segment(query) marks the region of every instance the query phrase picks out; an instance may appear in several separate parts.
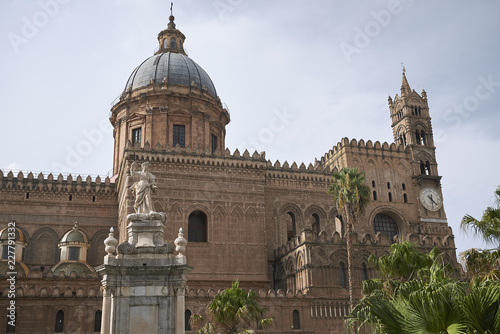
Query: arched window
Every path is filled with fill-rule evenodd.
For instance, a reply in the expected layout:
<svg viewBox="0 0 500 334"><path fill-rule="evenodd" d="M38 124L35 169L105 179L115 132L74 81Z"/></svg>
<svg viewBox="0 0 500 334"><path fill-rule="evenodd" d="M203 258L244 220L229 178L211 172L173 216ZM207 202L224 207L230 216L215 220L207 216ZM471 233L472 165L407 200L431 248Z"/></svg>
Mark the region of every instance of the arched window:
<svg viewBox="0 0 500 334"><path fill-rule="evenodd" d="M176 42L175 38L172 37L170 43L170 47L171 49L175 49L176 47Z"/></svg>
<svg viewBox="0 0 500 334"><path fill-rule="evenodd" d="M391 189L391 187L390 182L387 182L387 189Z"/></svg>
<svg viewBox="0 0 500 334"><path fill-rule="evenodd" d="M419 145L421 144L421 140L420 131L418 130L416 130L416 144Z"/></svg>
<svg viewBox="0 0 500 334"><path fill-rule="evenodd" d="M392 193L390 192L389 191L388 196L389 202L392 202Z"/></svg>
<svg viewBox="0 0 500 334"><path fill-rule="evenodd" d="M189 214L188 221L188 242L207 242L207 217L205 213L201 211L197 210Z"/></svg>
<svg viewBox="0 0 500 334"><path fill-rule="evenodd" d="M55 328L54 332L59 333L64 332L64 312L61 310L59 310L56 315L55 324Z"/></svg>
<svg viewBox="0 0 500 334"><path fill-rule="evenodd" d="M420 161L420 173L423 175L427 174L426 173L425 165L423 161Z"/></svg>
<svg viewBox="0 0 500 334"><path fill-rule="evenodd" d="M101 330L102 312L101 310L97 310L95 313L94 324L94 332L100 332Z"/></svg>
<svg viewBox="0 0 500 334"><path fill-rule="evenodd" d="M296 223L295 216L293 212L290 211L286 213L289 217L287 224L287 240L291 240L292 238L296 236Z"/></svg>
<svg viewBox="0 0 500 334"><path fill-rule="evenodd" d="M387 215L383 214L377 214L374 219L374 227L375 233L379 232L384 233L388 235L391 243L395 242L394 241L394 237L398 234L398 227L394 219Z"/></svg>
<svg viewBox="0 0 500 334"><path fill-rule="evenodd" d="M191 327L190 320L192 313L188 308L185 312L185 330L188 331L192 329Z"/></svg>
<svg viewBox="0 0 500 334"><path fill-rule="evenodd" d="M343 219L341 215L337 215L335 218L336 227L336 231L339 232L342 237L343 237L345 232L344 233L344 228Z"/></svg>
<svg viewBox="0 0 500 334"><path fill-rule="evenodd" d="M373 191L373 200L376 201L377 199L377 192L375 191Z"/></svg>
<svg viewBox="0 0 500 334"><path fill-rule="evenodd" d="M300 329L300 314L298 310L294 310L292 316L293 314L293 329Z"/></svg>
<svg viewBox="0 0 500 334"><path fill-rule="evenodd" d="M427 171L426 175L431 175L431 169L430 162L428 161L426 161L425 167L426 173Z"/></svg>
<svg viewBox="0 0 500 334"><path fill-rule="evenodd" d="M405 183L402 183L402 190L406 190L406 188Z"/></svg>
<svg viewBox="0 0 500 334"><path fill-rule="evenodd" d="M340 262L339 267L339 274L340 286L343 288L347 288L346 271L346 270L345 266L343 262Z"/></svg>
<svg viewBox="0 0 500 334"><path fill-rule="evenodd" d="M320 231L320 219L318 215L318 214L315 213L312 215L313 219L312 229L315 234L318 234Z"/></svg>
<svg viewBox="0 0 500 334"><path fill-rule="evenodd" d="M403 194L404 203L408 203L408 200L406 192L405 194Z"/></svg>
<svg viewBox="0 0 500 334"><path fill-rule="evenodd" d="M362 263L362 273L361 271L362 280L366 280L370 277L368 277L368 272L367 267L365 263Z"/></svg>
<svg viewBox="0 0 500 334"><path fill-rule="evenodd" d="M374 180L372 180L372 187L376 187L374 186L376 185Z"/></svg>
<svg viewBox="0 0 500 334"><path fill-rule="evenodd" d="M16 313L15 310L13 314L14 318L12 321L8 316L7 321L6 333L15 333L17 315L17 311Z"/></svg>
<svg viewBox="0 0 500 334"><path fill-rule="evenodd" d="M426 145L426 141L425 132L422 130L420 135L421 139L423 145Z"/></svg>

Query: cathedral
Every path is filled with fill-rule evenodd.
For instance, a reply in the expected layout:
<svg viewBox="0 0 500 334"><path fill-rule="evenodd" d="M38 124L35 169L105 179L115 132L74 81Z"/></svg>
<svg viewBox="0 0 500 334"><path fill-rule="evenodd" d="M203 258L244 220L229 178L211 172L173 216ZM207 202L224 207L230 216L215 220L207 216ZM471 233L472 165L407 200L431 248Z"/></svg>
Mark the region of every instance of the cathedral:
<svg viewBox="0 0 500 334"><path fill-rule="evenodd" d="M219 290L229 287L236 279L244 289L257 291L260 303L275 320L271 326L264 329L253 326L257 333L344 333L343 318L349 311L345 226L328 190L332 173L347 167L356 167L365 173L372 198L353 230L355 296L361 299L361 281L378 275L367 259L372 254L388 254L390 244L407 239L426 252L436 245L443 251L448 262L456 264L454 237L445 213L426 92L412 90L403 70L400 92L388 100L394 143L344 138L321 157L308 164L271 161L261 152L225 148L226 126L237 113L228 114L210 77L184 50L185 37L170 16L167 28L159 33L157 51L133 70L120 97L113 103L109 119L114 128L113 176L104 179L81 176L0 171L0 333L101 333L103 295L99 268L105 255L104 242L113 227L115 236L121 243L127 239L127 215L135 211L130 172L132 164L148 162L151 173L155 175L157 188L151 197L154 211L166 213L165 240L173 241L181 227L187 240L186 262L194 268L188 275L185 296L185 333L194 333L188 320L192 314L206 314L206 306Z"/></svg>

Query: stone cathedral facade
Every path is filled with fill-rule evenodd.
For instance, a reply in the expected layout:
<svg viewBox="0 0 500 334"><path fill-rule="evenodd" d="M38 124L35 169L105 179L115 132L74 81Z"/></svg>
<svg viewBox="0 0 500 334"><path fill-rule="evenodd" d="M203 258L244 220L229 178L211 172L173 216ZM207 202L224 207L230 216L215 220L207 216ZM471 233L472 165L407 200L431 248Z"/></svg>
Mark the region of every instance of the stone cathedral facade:
<svg viewBox="0 0 500 334"><path fill-rule="evenodd" d="M225 148L226 126L231 119L207 73L183 51L185 36L177 29L172 15L167 28L158 34L159 50L138 66L132 73L121 96L111 109L110 121L114 127L114 148L113 177L104 179L87 177L0 171L0 250L0 332L15 333L98 333L101 327L102 305L101 278L95 268L103 263L105 253L103 242L112 226L120 243L126 239L127 214L134 211L129 172L132 162L150 162L150 170L156 177L157 190L152 196L155 211L167 213L166 240L174 240L181 226L188 241L186 255L188 264L195 268L189 273L185 298L187 320L192 313L204 314L206 305L218 290L229 287L234 280L239 280L241 287L258 291L261 303L275 319L273 326L256 332L269 333L344 333L343 318L348 311L347 258L344 225L327 191L332 173L346 167L357 167L365 173L368 185L372 190L372 198L358 225L354 226L354 277L357 297L361 296L361 281L377 275L368 261L369 254L386 255L391 243L402 239L412 241L424 251L436 246L443 250L448 261L456 264L454 237L446 219L427 97L424 89L420 94L411 89L404 72L400 92L388 101L394 139L392 144L344 138L322 157L307 165L267 160L264 152L230 151ZM7 307L15 300L15 327L8 323L12 312ZM7 280L12 272L17 272L14 286ZM186 333L193 333L186 321Z"/></svg>

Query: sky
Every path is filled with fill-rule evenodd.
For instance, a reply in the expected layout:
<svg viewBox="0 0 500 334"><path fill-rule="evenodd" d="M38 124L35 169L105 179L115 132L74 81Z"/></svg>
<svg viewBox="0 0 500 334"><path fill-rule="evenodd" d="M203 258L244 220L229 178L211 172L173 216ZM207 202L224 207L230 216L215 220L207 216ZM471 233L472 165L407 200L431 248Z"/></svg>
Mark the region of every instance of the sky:
<svg viewBox="0 0 500 334"><path fill-rule="evenodd" d="M487 206L493 205L493 191L500 183L500 65L500 19L500 1L430 1L392 0L386 1L286 0L183 0L173 4L177 27L186 35L185 50L209 74L223 103L227 105L232 119L227 128L226 146L231 150L265 151L267 159L309 164L318 159L344 137L384 142L393 142L387 98L400 92L402 65L412 89L427 92L448 223L453 229L458 252L474 247L483 248L489 246L460 230L460 220L467 213L479 218ZM91 175L111 175L113 144L112 131L108 119L112 102L121 94L132 71L157 48L157 35L168 23L170 2L155 0L98 1L94 0L5 0L0 2L0 116L0 169Z"/></svg>

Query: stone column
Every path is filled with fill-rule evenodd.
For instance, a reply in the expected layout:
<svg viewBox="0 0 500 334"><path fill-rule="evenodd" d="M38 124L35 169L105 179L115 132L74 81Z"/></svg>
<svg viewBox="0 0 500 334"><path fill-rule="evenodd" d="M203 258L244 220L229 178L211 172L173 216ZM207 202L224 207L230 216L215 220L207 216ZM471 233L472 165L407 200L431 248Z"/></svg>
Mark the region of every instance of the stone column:
<svg viewBox="0 0 500 334"><path fill-rule="evenodd" d="M174 244L163 242L163 233L166 221L166 215L162 213L151 212L146 214L138 213L128 215L128 240L115 247L119 255L113 256L114 247L109 245L114 242L111 237L105 240L107 254L103 265L95 269L103 275L102 285L106 288L105 297L103 301L103 317L101 334L184 334L184 299L186 280L185 275L194 268L186 264L186 260L183 254L187 241L183 238L181 229L175 242L178 255L174 256Z"/></svg>

